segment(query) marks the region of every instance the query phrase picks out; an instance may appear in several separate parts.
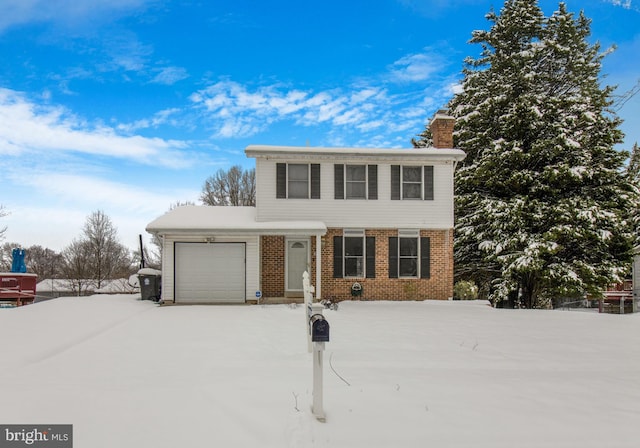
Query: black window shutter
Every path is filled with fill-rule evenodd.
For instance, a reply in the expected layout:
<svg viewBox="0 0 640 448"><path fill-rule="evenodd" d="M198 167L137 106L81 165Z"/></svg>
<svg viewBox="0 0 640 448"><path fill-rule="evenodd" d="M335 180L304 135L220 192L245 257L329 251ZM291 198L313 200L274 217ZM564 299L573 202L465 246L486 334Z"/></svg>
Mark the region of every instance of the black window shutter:
<svg viewBox="0 0 640 448"><path fill-rule="evenodd" d="M375 237L369 235L366 239L366 278L375 278Z"/></svg>
<svg viewBox="0 0 640 448"><path fill-rule="evenodd" d="M285 163L277 163L276 166L276 198L286 198L286 194L287 178L286 174L287 168Z"/></svg>
<svg viewBox="0 0 640 448"><path fill-rule="evenodd" d="M377 175L377 165L368 165L368 199L378 200Z"/></svg>
<svg viewBox="0 0 640 448"><path fill-rule="evenodd" d="M344 164L334 164L334 189L335 193L334 198L337 199L344 199Z"/></svg>
<svg viewBox="0 0 640 448"><path fill-rule="evenodd" d="M320 199L320 164L311 164L311 199Z"/></svg>
<svg viewBox="0 0 640 448"><path fill-rule="evenodd" d="M434 200L434 166L424 166L424 200Z"/></svg>
<svg viewBox="0 0 640 448"><path fill-rule="evenodd" d="M333 278L342 278L343 276L342 264L343 244L343 236L333 236Z"/></svg>
<svg viewBox="0 0 640 448"><path fill-rule="evenodd" d="M430 237L420 237L420 277L424 279L430 278Z"/></svg>
<svg viewBox="0 0 640 448"><path fill-rule="evenodd" d="M391 165L391 200L400 200L400 165Z"/></svg>
<svg viewBox="0 0 640 448"><path fill-rule="evenodd" d="M398 237L389 237L389 278L398 278Z"/></svg>

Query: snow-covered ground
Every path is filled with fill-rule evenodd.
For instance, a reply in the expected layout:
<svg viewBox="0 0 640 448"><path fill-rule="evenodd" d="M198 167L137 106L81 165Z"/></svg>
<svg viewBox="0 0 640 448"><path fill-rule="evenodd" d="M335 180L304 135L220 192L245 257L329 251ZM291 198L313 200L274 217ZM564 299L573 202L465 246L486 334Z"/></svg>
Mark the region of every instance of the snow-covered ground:
<svg viewBox="0 0 640 448"><path fill-rule="evenodd" d="M307 350L304 328L305 312L302 306L199 306L163 307L125 295L57 299L21 308L0 310L0 424L74 424L74 446L79 448L204 447L475 447L623 448L640 446L640 315L602 315L584 312L495 310L482 302L341 303L339 310L324 312L331 325L331 338L325 353L325 423L317 422L311 414L312 360Z"/></svg>

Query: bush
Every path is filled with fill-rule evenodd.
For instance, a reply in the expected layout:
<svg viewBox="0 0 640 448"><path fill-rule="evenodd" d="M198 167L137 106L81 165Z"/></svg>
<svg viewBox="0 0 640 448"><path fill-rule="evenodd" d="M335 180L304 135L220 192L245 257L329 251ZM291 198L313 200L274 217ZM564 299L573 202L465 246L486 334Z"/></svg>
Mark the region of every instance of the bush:
<svg viewBox="0 0 640 448"><path fill-rule="evenodd" d="M473 281L458 281L454 286L454 299L459 300L473 300L477 299L478 295L478 288Z"/></svg>

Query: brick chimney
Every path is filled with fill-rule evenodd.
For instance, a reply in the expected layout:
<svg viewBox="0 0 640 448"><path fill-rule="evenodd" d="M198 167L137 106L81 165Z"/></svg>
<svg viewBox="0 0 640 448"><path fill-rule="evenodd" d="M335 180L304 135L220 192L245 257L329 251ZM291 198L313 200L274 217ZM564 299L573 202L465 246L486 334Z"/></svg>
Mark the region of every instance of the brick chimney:
<svg viewBox="0 0 640 448"><path fill-rule="evenodd" d="M441 108L435 115L430 124L430 129L432 134L433 144L433 148L453 148L453 131L455 122L455 118L448 115L448 111Z"/></svg>

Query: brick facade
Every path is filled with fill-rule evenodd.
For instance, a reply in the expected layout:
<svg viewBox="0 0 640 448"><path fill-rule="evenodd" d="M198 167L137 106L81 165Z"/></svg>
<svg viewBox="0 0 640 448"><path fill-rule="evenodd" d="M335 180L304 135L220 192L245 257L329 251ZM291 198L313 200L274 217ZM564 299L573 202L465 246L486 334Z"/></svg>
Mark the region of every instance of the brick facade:
<svg viewBox="0 0 640 448"><path fill-rule="evenodd" d="M285 238L282 236L263 236L261 239L261 288L263 297L284 297L285 277Z"/></svg>
<svg viewBox="0 0 640 448"><path fill-rule="evenodd" d="M420 230L420 237L430 237L430 279L389 278L388 255L388 239L398 235L397 229L365 229L365 235L376 237L375 278L333 278L333 237L342 235L342 229L331 228L322 238L322 299L340 300L420 300L431 299L446 300L453 296L453 230ZM265 297L284 297L285 273L285 237L271 236L264 236L261 243L262 276L262 290ZM311 269L312 281L315 285L315 238L311 238ZM352 297L351 287L356 281L363 286L363 294L358 297Z"/></svg>

